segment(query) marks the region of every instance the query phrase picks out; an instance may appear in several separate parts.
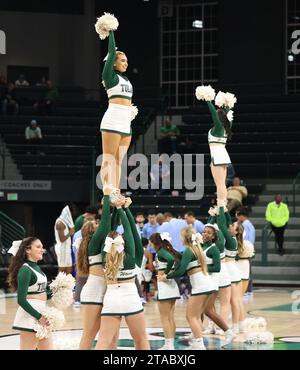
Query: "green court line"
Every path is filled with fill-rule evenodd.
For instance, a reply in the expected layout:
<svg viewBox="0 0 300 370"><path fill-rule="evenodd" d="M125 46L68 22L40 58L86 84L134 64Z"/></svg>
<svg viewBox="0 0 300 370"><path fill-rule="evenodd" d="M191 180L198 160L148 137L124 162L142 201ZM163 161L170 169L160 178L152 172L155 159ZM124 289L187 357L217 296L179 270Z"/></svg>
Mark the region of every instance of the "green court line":
<svg viewBox="0 0 300 370"><path fill-rule="evenodd" d="M285 304L287 305L282 305L276 306L260 309L258 310L261 311L277 311L292 312L292 304Z"/></svg>

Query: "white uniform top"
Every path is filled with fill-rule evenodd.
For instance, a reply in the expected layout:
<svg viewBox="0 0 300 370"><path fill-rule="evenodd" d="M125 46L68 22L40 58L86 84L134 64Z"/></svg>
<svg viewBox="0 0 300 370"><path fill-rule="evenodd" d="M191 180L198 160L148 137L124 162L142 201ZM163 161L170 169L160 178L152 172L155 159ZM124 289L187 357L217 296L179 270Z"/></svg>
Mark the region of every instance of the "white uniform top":
<svg viewBox="0 0 300 370"><path fill-rule="evenodd" d="M69 228L67 224L60 218L58 218L55 223L55 228L54 226L55 232L55 239L56 243L55 247L55 251L57 255L58 261L58 265L64 267L64 266L68 266L70 264L71 252L71 237L68 238L63 242L60 241L59 234L56 228L57 223L59 222L63 223L66 227L64 231L65 236L69 234Z"/></svg>
<svg viewBox="0 0 300 370"><path fill-rule="evenodd" d="M199 260L195 260L191 262L190 262L187 267L186 271L188 271L194 268L200 267L200 265L198 261Z"/></svg>
<svg viewBox="0 0 300 370"><path fill-rule="evenodd" d="M214 246L216 245L214 244L213 244L205 250L204 251L205 256L206 260L206 264L209 265L213 264L213 259L207 256L207 252Z"/></svg>
<svg viewBox="0 0 300 370"><path fill-rule="evenodd" d="M118 76L119 80L118 84L113 87L109 89L107 89L107 94L109 99L115 97L121 97L131 99L133 95L133 87L129 80L127 80L121 76L119 74Z"/></svg>
<svg viewBox="0 0 300 370"><path fill-rule="evenodd" d="M36 275L37 279L36 283L28 287L28 294L36 294L45 292L47 287L47 279L46 275L44 275L38 272L29 265L30 264L24 263L23 266L26 266Z"/></svg>
<svg viewBox="0 0 300 370"><path fill-rule="evenodd" d="M220 137L214 136L211 134L211 130L209 130L208 135L208 143L216 143L223 144L225 145L227 141L227 136L225 133L225 136Z"/></svg>

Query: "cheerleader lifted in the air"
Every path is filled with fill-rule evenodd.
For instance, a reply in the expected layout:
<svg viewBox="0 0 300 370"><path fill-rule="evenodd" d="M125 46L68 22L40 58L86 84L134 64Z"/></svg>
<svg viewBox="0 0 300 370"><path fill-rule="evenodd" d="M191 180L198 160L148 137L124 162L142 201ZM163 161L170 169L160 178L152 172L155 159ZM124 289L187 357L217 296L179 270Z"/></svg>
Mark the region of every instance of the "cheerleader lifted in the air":
<svg viewBox="0 0 300 370"><path fill-rule="evenodd" d="M101 39L109 38L108 53L102 75L102 82L106 90L109 101L109 106L102 119L100 128L102 135L102 142L103 158L100 175L103 186L108 183L118 190L120 183L122 161L130 145L132 132L131 127L131 122L135 117L137 113L137 108L132 105L133 87L125 74L128 67L128 60L126 54L121 51L116 51L114 32L118 27L118 21L112 14L106 13L98 19L95 28Z"/></svg>
<svg viewBox="0 0 300 370"><path fill-rule="evenodd" d="M233 113L231 110L236 102L236 99L234 95L230 93L224 93L220 91L216 97L215 90L210 86L198 86L196 89L196 96L198 100L205 100L207 103L213 120L214 126L208 131L208 140L211 156L211 171L217 190L217 202L219 207L227 205L227 190L226 185L227 167L231 162L226 147L227 140L231 138L232 131L231 130L233 118ZM215 99L215 104L218 108L217 110L211 101Z"/></svg>

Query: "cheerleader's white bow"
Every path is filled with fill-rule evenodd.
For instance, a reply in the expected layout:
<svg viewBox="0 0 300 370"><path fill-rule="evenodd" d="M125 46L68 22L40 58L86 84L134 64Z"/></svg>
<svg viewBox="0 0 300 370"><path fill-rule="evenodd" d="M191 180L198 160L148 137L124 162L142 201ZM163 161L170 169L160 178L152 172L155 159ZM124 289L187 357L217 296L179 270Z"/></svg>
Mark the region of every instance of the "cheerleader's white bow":
<svg viewBox="0 0 300 370"><path fill-rule="evenodd" d="M10 248L7 253L9 253L13 255L13 256L17 256L16 255L19 249L22 242L22 240L16 240L18 241L13 241L13 242Z"/></svg>
<svg viewBox="0 0 300 370"><path fill-rule="evenodd" d="M203 239L201 234L199 233L195 233L197 234L192 234L192 237L191 237L193 244L197 244L197 242L200 242L198 243L203 244Z"/></svg>
<svg viewBox="0 0 300 370"><path fill-rule="evenodd" d="M170 244L172 240L172 239L169 233L168 232L164 232L160 234L160 236L162 240L167 240Z"/></svg>
<svg viewBox="0 0 300 370"><path fill-rule="evenodd" d="M205 227L210 227L217 231L219 231L220 230L217 224L216 223L214 224L208 223L203 226Z"/></svg>
<svg viewBox="0 0 300 370"><path fill-rule="evenodd" d="M118 253L122 253L122 252L124 249L124 239L120 235L115 238L114 239L110 237L106 237L105 241L105 245L104 250L106 253L110 253L112 248L112 245L114 245Z"/></svg>
<svg viewBox="0 0 300 370"><path fill-rule="evenodd" d="M231 110L229 110L227 114L227 118L229 122L232 122L233 120L233 111Z"/></svg>

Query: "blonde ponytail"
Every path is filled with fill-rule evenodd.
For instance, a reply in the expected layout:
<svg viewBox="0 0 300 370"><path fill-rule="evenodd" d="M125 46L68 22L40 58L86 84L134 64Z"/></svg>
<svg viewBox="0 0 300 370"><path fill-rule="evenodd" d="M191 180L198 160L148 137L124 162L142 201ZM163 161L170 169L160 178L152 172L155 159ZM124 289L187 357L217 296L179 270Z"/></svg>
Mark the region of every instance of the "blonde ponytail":
<svg viewBox="0 0 300 370"><path fill-rule="evenodd" d="M187 227L182 230L181 233L182 240L184 245L188 247L193 253L196 257L202 269L202 272L206 275L208 274L208 270L207 266L206 259L204 252L200 243L197 239L193 242L192 239L192 235L196 235L196 231L191 227Z"/></svg>
<svg viewBox="0 0 300 370"><path fill-rule="evenodd" d="M112 244L112 247L109 253L106 254L105 261L105 275L106 279L112 281L116 281L117 279L118 272L123 268L124 252L119 253L116 248L114 244ZM118 236L119 234L115 232L108 233L108 237L114 238Z"/></svg>

